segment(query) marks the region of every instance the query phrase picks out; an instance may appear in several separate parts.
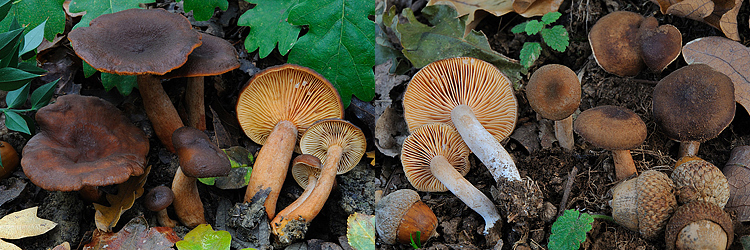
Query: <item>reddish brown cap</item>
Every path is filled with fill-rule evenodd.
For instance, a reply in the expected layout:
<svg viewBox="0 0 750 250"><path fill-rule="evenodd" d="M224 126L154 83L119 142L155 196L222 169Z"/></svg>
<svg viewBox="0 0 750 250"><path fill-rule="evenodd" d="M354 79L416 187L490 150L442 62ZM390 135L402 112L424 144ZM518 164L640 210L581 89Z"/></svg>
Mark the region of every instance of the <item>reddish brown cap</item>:
<svg viewBox="0 0 750 250"><path fill-rule="evenodd" d="M623 11L615 11L599 19L591 29L589 33L588 38L596 62L607 72L620 76L633 76L638 74L644 66L644 64L641 58L639 34L639 27L644 18L639 14L633 12Z"/></svg>
<svg viewBox="0 0 750 250"><path fill-rule="evenodd" d="M162 185L154 188L149 191L144 197L144 206L148 209L152 211L160 211L167 208L171 204L174 199L174 194L171 189L167 187Z"/></svg>
<svg viewBox="0 0 750 250"><path fill-rule="evenodd" d="M366 147L366 140L362 131L356 126L345 120L332 118L318 121L311 125L303 135L299 143L302 153L314 155L323 162L326 161L328 149L334 145L338 145L343 149L341 157L337 166L337 174L343 174L354 168L364 154Z"/></svg>
<svg viewBox="0 0 750 250"><path fill-rule="evenodd" d="M186 63L180 67L171 71L163 76L164 78L193 77L219 75L238 68L240 65L237 53L231 43L221 38L207 34L202 34L202 44L198 47L189 55Z"/></svg>
<svg viewBox="0 0 750 250"><path fill-rule="evenodd" d="M576 74L571 69L566 66L557 64L550 64L541 67L533 73L526 87L526 96L531 107L544 118L555 120L561 120L566 118L573 114L580 104L581 94L581 85Z"/></svg>
<svg viewBox="0 0 750 250"><path fill-rule="evenodd" d="M132 176L143 175L149 146L147 138L141 130L135 126L112 104L100 98L76 95L66 95L57 98L56 102L40 109L35 116L39 132L30 139L23 150L21 164L25 173L34 184L46 190L55 191L72 191L79 190L84 186L103 186L122 183Z"/></svg>
<svg viewBox="0 0 750 250"><path fill-rule="evenodd" d="M316 157L312 155L308 154L299 154L293 161L291 171L290 169L292 175L295 180L303 189L307 188L309 176L313 175L317 178L319 178L321 173L322 164L320 160Z"/></svg>
<svg viewBox="0 0 750 250"><path fill-rule="evenodd" d="M81 27L69 32L68 37L77 55L96 69L103 72L124 75L154 74L162 75L185 64L190 53L197 47L201 45L201 35L193 30L189 21L182 15L168 12L163 9L129 9L122 11L102 15L92 20L89 27Z"/></svg>
<svg viewBox="0 0 750 250"><path fill-rule="evenodd" d="M227 156L216 144L212 143L207 135L198 129L186 126L178 129L172 134L172 139L177 155L179 159L180 167L185 175L190 177L201 178L221 176L227 175L231 169L231 164Z"/></svg>
<svg viewBox="0 0 750 250"><path fill-rule="evenodd" d="M635 148L642 144L645 139L647 134L646 125L637 114L626 108L615 106L605 105L586 110L580 113L574 122L573 127L574 131L587 141L599 147L610 150L627 150Z"/></svg>
<svg viewBox="0 0 750 250"><path fill-rule="evenodd" d="M641 56L646 66L651 70L657 72L661 72L680 55L682 47L682 34L676 27L668 24L659 26L657 19L652 16L644 19L639 29L640 35Z"/></svg>
<svg viewBox="0 0 750 250"><path fill-rule="evenodd" d="M468 158L470 151L468 147L463 141L461 137L455 129L449 125L441 123L431 123L420 127L414 130L405 140L402 148L401 161L405 175L409 181L417 190L429 192L444 192L449 190L432 174L430 167L430 162L436 156L444 156L448 161L457 171L463 175L467 174L470 168Z"/></svg>

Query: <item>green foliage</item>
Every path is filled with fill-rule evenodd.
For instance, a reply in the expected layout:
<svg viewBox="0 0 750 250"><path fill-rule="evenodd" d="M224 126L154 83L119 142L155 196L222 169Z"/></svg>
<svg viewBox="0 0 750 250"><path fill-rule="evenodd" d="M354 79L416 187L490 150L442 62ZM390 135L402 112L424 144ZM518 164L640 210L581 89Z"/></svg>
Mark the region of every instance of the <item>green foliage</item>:
<svg viewBox="0 0 750 250"><path fill-rule="evenodd" d="M572 250L579 249L581 243L585 241L587 232L591 230L594 219L606 219L612 221L611 217L604 215L591 215L587 213L581 213L576 210L569 209L564 211L563 215L557 218L557 219L553 224L551 230L551 234L549 238L547 247L551 250Z"/></svg>
<svg viewBox="0 0 750 250"><path fill-rule="evenodd" d="M290 9L298 3L298 0L292 0L288 1L262 1L253 8L248 10L240 16L237 22L239 26L249 26L250 30L245 40L245 49L250 52L259 50L259 57L264 58L269 55L278 44L278 49L281 55L286 55L297 41L299 34L301 30L301 26L293 25L287 22Z"/></svg>
<svg viewBox="0 0 750 250"><path fill-rule="evenodd" d="M288 62L311 68L322 75L334 85L342 99L343 105L348 106L352 95L364 101L369 101L373 99L375 94L375 85L373 68L375 64L375 23L367 18L375 13L375 1L349 0L303 0L291 8L288 18L289 23L296 25L308 25L309 32L300 38L289 53Z"/></svg>
<svg viewBox="0 0 750 250"><path fill-rule="evenodd" d="M221 230L219 231L214 231L210 225L206 224L200 224L185 235L184 240L178 241L176 244L177 249L182 250L229 250L231 243L231 236L229 232Z"/></svg>
<svg viewBox="0 0 750 250"><path fill-rule="evenodd" d="M540 32L544 43L551 48L559 52L564 52L569 44L569 37L566 29L561 25L556 25L552 27L546 27L556 21L562 14L558 12L549 12L542 17L541 21L535 20L530 20L517 25L512 28L511 32L516 34L525 33L528 35L535 35ZM536 42L526 42L521 50L520 59L522 65L528 69L541 54L541 44ZM531 43L535 43L537 45L528 45Z"/></svg>
<svg viewBox="0 0 750 250"><path fill-rule="evenodd" d="M375 250L375 216L357 213L356 212L347 218L347 235L348 242L354 249L361 250Z"/></svg>
<svg viewBox="0 0 750 250"><path fill-rule="evenodd" d="M132 91L133 88L137 86L137 76L133 75L120 75L101 72L101 80L104 87L106 91L110 91L113 87L117 87L118 91L125 96L129 95Z"/></svg>
<svg viewBox="0 0 750 250"><path fill-rule="evenodd" d="M43 28L43 37L50 41L52 41L56 35L64 32L65 27L66 15L62 7L63 0L17 0L12 2L12 7L9 7L6 18L2 19L4 15L0 15L0 30L7 30L14 18L17 19L21 26L26 27L38 27L43 23L47 23Z"/></svg>
<svg viewBox="0 0 750 250"><path fill-rule="evenodd" d="M31 111L36 111L48 104L54 92L54 90L59 79L41 86L33 91L29 97L30 82L15 90L9 91L6 96L7 108L0 108L0 111L5 114L5 119L6 127L11 130L22 132L27 134L31 134L33 130L33 122L31 118L23 114L23 113ZM31 108L27 109L20 109L28 100L31 104Z"/></svg>
<svg viewBox="0 0 750 250"><path fill-rule="evenodd" d="M197 178L202 183L208 185L215 185L217 179L223 179L229 182L237 182L233 184L235 188L246 186L249 182L252 171L252 167L254 160L252 153L243 147L235 146L230 148L222 150L228 157L232 168L229 175L221 177L217 177ZM234 178L236 170L237 174L243 178Z"/></svg>
<svg viewBox="0 0 750 250"><path fill-rule="evenodd" d="M193 16L196 21L205 21L210 19L214 14L215 8L219 8L222 10L227 10L228 6L228 0L184 0L183 5L185 12L193 11Z"/></svg>
<svg viewBox="0 0 750 250"><path fill-rule="evenodd" d="M421 231L417 231L416 230L415 235L410 234L410 244L414 249L418 249L422 247L421 240ZM416 237L416 242L415 240Z"/></svg>

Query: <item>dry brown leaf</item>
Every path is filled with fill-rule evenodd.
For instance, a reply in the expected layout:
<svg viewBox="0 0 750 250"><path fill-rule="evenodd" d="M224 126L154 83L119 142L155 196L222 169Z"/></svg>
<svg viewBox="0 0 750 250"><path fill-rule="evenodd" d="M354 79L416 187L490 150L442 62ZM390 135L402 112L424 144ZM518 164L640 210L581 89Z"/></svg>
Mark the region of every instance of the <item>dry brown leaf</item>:
<svg viewBox="0 0 750 250"><path fill-rule="evenodd" d="M675 3L668 7L665 14L669 14L689 18L695 20L702 21L713 12L714 8L714 2L710 0L688 0Z"/></svg>
<svg viewBox="0 0 750 250"><path fill-rule="evenodd" d="M136 199L143 195L144 191L143 186L145 184L147 175L150 171L150 166L145 169L145 170L143 175L130 177L127 181L118 185L118 191L117 195L106 195L106 199L110 203L110 207L95 203L93 205L96 210L95 217L95 222L98 229L104 232L111 232L113 227L116 225L121 215L127 210L132 207Z"/></svg>
<svg viewBox="0 0 750 250"><path fill-rule="evenodd" d="M40 235L45 233L55 227L57 224L51 220L42 219L36 216L38 207L33 207L9 214L0 219L0 239L17 239ZM22 250L13 244L0 240L0 249L15 250Z"/></svg>
<svg viewBox="0 0 750 250"><path fill-rule="evenodd" d="M138 249L161 250L173 249L174 243L181 240L171 228L163 227L149 227L143 217L135 217L129 222L117 233L103 232L98 230L94 231L91 242L85 245L83 249L86 250L102 249L115 250Z"/></svg>
<svg viewBox="0 0 750 250"><path fill-rule="evenodd" d="M735 87L735 100L747 110L750 110L750 59L750 49L739 43L723 37L712 36L708 37L699 38L687 43L682 49L683 57L688 64L702 63L710 66L716 70L723 73L732 79Z"/></svg>
<svg viewBox="0 0 750 250"><path fill-rule="evenodd" d="M736 211L737 213L737 221L744 222L750 221L750 169L748 165L750 162L750 146L738 146L733 149L730 155L730 159L724 167L723 172L727 178L730 192L730 196L725 209Z"/></svg>
<svg viewBox="0 0 750 250"><path fill-rule="evenodd" d="M465 34L469 33L487 13L497 16L501 16L510 12L516 12L525 17L540 16L550 12L557 11L563 0L430 0L427 4L427 6L439 4L448 5L455 8L459 16L469 15L466 21L466 29Z"/></svg>
<svg viewBox="0 0 750 250"><path fill-rule="evenodd" d="M63 242L62 244L58 245L51 249L52 250L71 250L70 243L68 242Z"/></svg>
<svg viewBox="0 0 750 250"><path fill-rule="evenodd" d="M541 16L547 13L557 11L562 3L562 0L514 0L513 3L513 7L515 12L526 18L536 16Z"/></svg>
<svg viewBox="0 0 750 250"><path fill-rule="evenodd" d="M729 38L733 40L739 40L737 25L737 15L742 4L743 0L688 0L684 1L678 0L650 0L659 5L660 9L663 14L669 14L688 18L704 22L720 30Z"/></svg>

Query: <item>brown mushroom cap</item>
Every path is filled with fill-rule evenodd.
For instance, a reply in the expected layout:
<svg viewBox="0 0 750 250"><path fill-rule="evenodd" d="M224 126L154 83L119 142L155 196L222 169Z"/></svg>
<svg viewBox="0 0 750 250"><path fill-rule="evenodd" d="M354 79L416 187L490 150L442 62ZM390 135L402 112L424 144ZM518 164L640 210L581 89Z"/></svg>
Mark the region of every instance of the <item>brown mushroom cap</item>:
<svg viewBox="0 0 750 250"><path fill-rule="evenodd" d="M719 135L733 120L735 112L735 101L734 86L730 78L704 64L692 64L674 71L661 80L654 89L652 110L654 119L668 137L678 141L692 141L703 142Z"/></svg>
<svg viewBox="0 0 750 250"><path fill-rule="evenodd" d="M653 170L649 170L643 172L640 176L620 183L613 189L612 212L614 220L619 224L633 231L637 231L645 238L652 239L659 235L663 230L670 216L674 211L677 203L674 193L674 186L673 182L666 174Z"/></svg>
<svg viewBox="0 0 750 250"><path fill-rule="evenodd" d="M695 201L678 207L666 227L665 238L667 246L667 249L675 249L675 243L680 231L686 226L693 222L704 220L713 222L719 225L724 231L727 237L727 250L733 240L734 234L732 221L728 214L715 204L710 202L702 201Z"/></svg>
<svg viewBox="0 0 750 250"><path fill-rule="evenodd" d="M466 175L470 168L468 157L470 151L456 130L452 127L446 124L440 123L431 123L420 127L412 131L412 133L403 143L401 159L405 175L409 181L417 190L429 192L444 192L449 190L437 179L433 176L430 167L431 160L436 156L444 156L453 167L462 175Z"/></svg>
<svg viewBox="0 0 750 250"><path fill-rule="evenodd" d="M322 164L319 158L309 154L302 154L294 158L292 165L291 173L296 182L304 189L306 189L308 184L309 176L313 174L316 178L320 178Z"/></svg>
<svg viewBox="0 0 750 250"><path fill-rule="evenodd" d="M353 168L357 164L364 154L366 147L366 140L362 131L356 126L347 121L333 118L318 121L311 125L303 135L299 143L302 153L306 154L310 154L320 159L321 163L326 161L328 149L333 145L341 146L343 149L341 157L337 166L337 174L342 174L347 172Z"/></svg>
<svg viewBox="0 0 750 250"><path fill-rule="evenodd" d="M129 9L122 11L102 15L92 20L89 27L80 27L70 32L68 37L76 54L96 69L103 72L124 75L153 74L162 75L185 64L190 53L197 47L201 45L201 35L193 30L189 21L182 15L168 12L163 9Z"/></svg>
<svg viewBox="0 0 750 250"><path fill-rule="evenodd" d="M151 211L159 211L167 208L171 204L174 199L174 195L171 189L165 186L159 186L150 190L144 197L144 206Z"/></svg>
<svg viewBox="0 0 750 250"><path fill-rule="evenodd" d="M526 96L531 107L543 117L552 120L561 120L566 118L573 114L580 104L581 94L581 85L576 74L571 69L566 66L557 64L548 64L537 69L532 75L526 87Z"/></svg>
<svg viewBox="0 0 750 250"><path fill-rule="evenodd" d="M434 232L437 226L437 219L433 212L422 202L417 192L410 189L400 189L389 194L381 199L375 206L376 228L378 234L385 243L392 244L402 241L402 234L409 232L401 232L401 230L415 231L413 229L422 229L420 237L421 242L425 242ZM408 218L408 223L418 225L402 225ZM412 216L410 213L419 213ZM407 242L410 239L406 237ZM413 219L405 217L413 217ZM411 236L416 237L416 235Z"/></svg>
<svg viewBox="0 0 750 250"><path fill-rule="evenodd" d="M662 71L680 55L682 47L682 34L675 26L667 24L659 26L657 19L652 16L644 19L640 27L640 42L642 59L647 67L653 71L658 72Z"/></svg>
<svg viewBox="0 0 750 250"><path fill-rule="evenodd" d="M730 195L727 177L714 165L700 158L692 156L687 156L679 159L671 176L675 183L677 190L679 190L678 197L679 202L683 204L699 200L711 202L723 209L726 205Z"/></svg>
<svg viewBox="0 0 750 250"><path fill-rule="evenodd" d="M216 144L212 143L207 135L203 132L195 128L189 127L181 127L173 133L172 138L182 171L186 176L200 178L223 176L227 175L231 169L231 164L227 156Z"/></svg>
<svg viewBox="0 0 750 250"><path fill-rule="evenodd" d="M219 75L238 68L240 65L237 53L231 43L221 38L207 34L202 34L202 44L198 47L189 55L186 63L180 67L169 72L162 77L166 78L193 77Z"/></svg>
<svg viewBox="0 0 750 250"><path fill-rule="evenodd" d="M76 95L66 95L58 98L56 102L40 109L35 116L39 132L30 139L24 148L21 162L24 172L34 184L46 190L55 191L72 191L79 190L84 186L103 186L122 183L132 176L143 175L149 146L147 138L141 130L135 126L112 104L100 98Z"/></svg>
<svg viewBox="0 0 750 250"><path fill-rule="evenodd" d="M434 122L451 124L451 110L460 104L464 104L469 106L478 120L488 132L494 136L497 141L501 141L509 135L515 126L517 115L517 106L511 83L507 77L491 64L475 58L462 57L444 59L429 64L417 72L409 83L403 99L404 114L409 130L413 131L420 126Z"/></svg>
<svg viewBox="0 0 750 250"><path fill-rule="evenodd" d="M642 144L647 135L646 126L639 116L630 110L622 107L606 105L586 110L580 113L574 122L573 127L574 131L586 140L599 147L610 150L627 150L635 148Z"/></svg>
<svg viewBox="0 0 750 250"><path fill-rule="evenodd" d="M638 74L644 66L641 56L640 42L639 37L639 27L644 17L637 13L625 11L615 11L599 19L592 27L588 35L588 39L596 62L607 72L620 76L633 76Z"/></svg>
<svg viewBox="0 0 750 250"><path fill-rule="evenodd" d="M241 93L237 103L237 115L241 126L248 137L258 144L265 144L266 139L278 122L284 120L294 123L298 129L298 138L315 121L328 118L343 118L343 105L337 92L330 82L313 70L305 67L289 64L269 68L255 75Z"/></svg>

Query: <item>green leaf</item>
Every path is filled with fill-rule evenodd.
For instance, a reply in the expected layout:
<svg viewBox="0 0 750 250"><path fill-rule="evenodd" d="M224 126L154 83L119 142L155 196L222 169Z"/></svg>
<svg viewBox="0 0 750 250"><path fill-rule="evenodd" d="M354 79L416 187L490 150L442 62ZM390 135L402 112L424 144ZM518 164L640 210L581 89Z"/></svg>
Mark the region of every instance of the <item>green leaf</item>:
<svg viewBox="0 0 750 250"><path fill-rule="evenodd" d="M543 29L541 32L542 38L545 43L546 44L553 49L559 52L564 52L569 44L569 37L566 29L561 25L556 25L551 28Z"/></svg>
<svg viewBox="0 0 750 250"><path fill-rule="evenodd" d="M205 21L211 18L214 14L215 8L219 8L222 10L227 10L228 6L228 0L184 0L183 4L185 12L193 11L193 16L196 21Z"/></svg>
<svg viewBox="0 0 750 250"><path fill-rule="evenodd" d="M524 32L525 32L526 26L529 22L530 21L525 21L527 22L523 22L513 27L511 30L512 33L517 34Z"/></svg>
<svg viewBox="0 0 750 250"><path fill-rule="evenodd" d="M91 77L91 76L97 72L97 70L91 66L91 65L86 62L82 60L83 64L83 70L85 78Z"/></svg>
<svg viewBox="0 0 750 250"><path fill-rule="evenodd" d="M528 69L540 55L541 53L541 44L536 42L525 42L520 52L520 59L521 63L524 67Z"/></svg>
<svg viewBox="0 0 750 250"><path fill-rule="evenodd" d="M446 5L434 5L423 8L422 13L433 26L429 26L418 22L412 11L408 8L403 11L402 15L408 19L409 23L398 24L397 28L401 35L401 43L404 48L402 51L417 69L435 61L453 57L474 57L491 63L510 78L514 83L520 81L520 73L526 74L527 70L516 61L491 49L486 36L482 32L472 31L464 37L466 15L458 18L455 9Z"/></svg>
<svg viewBox="0 0 750 250"><path fill-rule="evenodd" d="M124 96L128 96L132 92L133 88L137 86L137 76L133 75L120 75L101 72L101 80L104 87L106 91L110 91L113 87L117 87L118 91Z"/></svg>
<svg viewBox="0 0 750 250"><path fill-rule="evenodd" d="M24 29L23 28L19 28L4 33L0 33L0 58L4 58L12 53L21 37L21 35Z"/></svg>
<svg viewBox="0 0 750 250"><path fill-rule="evenodd" d="M743 235L745 236L741 236L739 240L742 246L742 249L746 250L750 249L750 235Z"/></svg>
<svg viewBox="0 0 750 250"><path fill-rule="evenodd" d="M7 17L0 24L0 30L9 27L12 17L16 17L23 27L36 27L46 21L46 25L44 27L44 38L51 42L57 34L63 33L65 28L66 14L62 7L64 0L16 0Z"/></svg>
<svg viewBox="0 0 750 250"><path fill-rule="evenodd" d="M22 45L20 43L16 43L15 45L10 52L5 57L1 58L0 59L0 68L3 67L10 67L17 68L19 63L19 55L18 53Z"/></svg>
<svg viewBox="0 0 750 250"><path fill-rule="evenodd" d="M237 26L249 26L250 30L245 40L245 47L250 53L258 49L260 58L264 58L269 55L278 44L278 49L281 55L286 55L297 41L302 26L293 25L287 22L287 19L291 8L297 4L298 0L290 0L288 1L262 1L253 8L248 10L240 16L237 22Z"/></svg>
<svg viewBox="0 0 750 250"><path fill-rule="evenodd" d="M6 98L6 102L8 106L8 108L17 108L23 105L26 101L28 97L30 86L31 85L27 83L22 87L18 89L11 91L7 92Z"/></svg>
<svg viewBox="0 0 750 250"><path fill-rule="evenodd" d="M22 55L35 49L39 46L44 38L44 33L45 25L47 21L46 20L40 24L30 31L24 36L24 44L19 54Z"/></svg>
<svg viewBox="0 0 750 250"><path fill-rule="evenodd" d="M12 6L12 2L9 0L0 0L0 20L3 20L6 16L10 10L10 9ZM0 30L2 30L1 28Z"/></svg>
<svg viewBox="0 0 750 250"><path fill-rule="evenodd" d="M2 110L5 115L5 124L7 128L11 130L25 133L30 135L31 133L30 129L26 121L26 119L16 112L12 110Z"/></svg>
<svg viewBox="0 0 750 250"><path fill-rule="evenodd" d="M349 0L305 0L294 6L290 11L288 21L295 25L309 25L309 30L307 34L301 37L289 53L288 62L311 68L325 77L335 86L345 107L349 105L352 94L364 101L371 101L375 95L375 84L373 67L375 66L375 23L367 18L375 13L375 1Z"/></svg>
<svg viewBox="0 0 750 250"><path fill-rule="evenodd" d="M528 21L525 27L525 32L529 35L534 35L536 34L543 29L544 25L540 22L536 20L531 20L529 21Z"/></svg>
<svg viewBox="0 0 750 250"><path fill-rule="evenodd" d="M19 69L15 68L5 67L7 68L0 68L0 90L10 91L17 89L21 87L29 81L34 78L40 76L40 75L29 73Z"/></svg>
<svg viewBox="0 0 750 250"><path fill-rule="evenodd" d="M231 236L228 231L214 231L210 225L206 224L200 224L185 235L184 240L178 241L176 244L177 249L182 250L230 250Z"/></svg>
<svg viewBox="0 0 750 250"><path fill-rule="evenodd" d="M594 217L586 213L581 213L576 210L565 210L562 216L559 217L553 224L551 228L551 233L548 244L548 249L553 250L572 250L579 249L581 243L585 241L587 232L591 230Z"/></svg>
<svg viewBox="0 0 750 250"><path fill-rule="evenodd" d="M51 98L55 91L57 84L60 79L51 82L43 85L34 90L31 95L30 100L32 104L32 109L37 110L42 107L48 104Z"/></svg>
<svg viewBox="0 0 750 250"><path fill-rule="evenodd" d="M375 216L363 214L355 212L355 213L350 215L347 219L347 235L348 242L354 249L361 250L375 250Z"/></svg>
<svg viewBox="0 0 750 250"><path fill-rule="evenodd" d="M20 62L16 68L24 71L29 73L42 75L43 74L47 72L47 71L37 66L36 65L36 60L33 60L33 64L32 62Z"/></svg>
<svg viewBox="0 0 750 250"><path fill-rule="evenodd" d="M548 25L554 22L559 19L559 18L562 14L559 12L549 12L545 14L544 14L541 20L544 25Z"/></svg>
<svg viewBox="0 0 750 250"><path fill-rule="evenodd" d="M152 3L156 0L122 0L114 1L92 0L72 0L69 7L69 11L72 13L77 13L85 11L87 12L81 19L78 24L75 25L73 29L80 27L84 27L89 26L89 22L100 15L113 13L128 9L139 8L139 4L144 3Z"/></svg>
<svg viewBox="0 0 750 250"><path fill-rule="evenodd" d="M253 156L246 148L239 146L235 146L221 150L227 155L231 165L231 169L228 175L220 177L197 178L199 181L207 185L214 185L219 188L224 189L238 189L247 186L252 172Z"/></svg>

